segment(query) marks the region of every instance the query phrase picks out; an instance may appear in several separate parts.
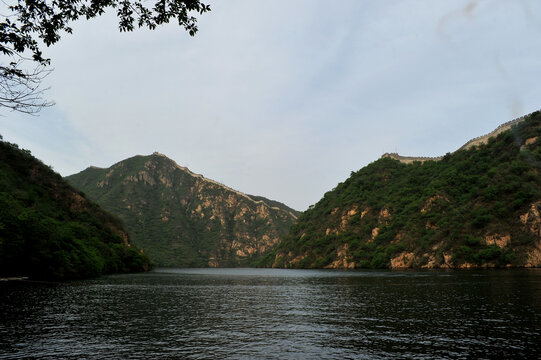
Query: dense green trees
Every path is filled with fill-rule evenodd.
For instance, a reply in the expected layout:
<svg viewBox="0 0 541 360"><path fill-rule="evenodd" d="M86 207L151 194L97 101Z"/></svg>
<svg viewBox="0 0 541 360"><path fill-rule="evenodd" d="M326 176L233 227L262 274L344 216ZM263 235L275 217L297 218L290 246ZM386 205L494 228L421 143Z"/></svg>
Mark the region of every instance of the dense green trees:
<svg viewBox="0 0 541 360"><path fill-rule="evenodd" d="M283 236L295 221L297 212L281 203L257 196L241 194L215 182L207 180L180 167L173 161L160 154L146 156L136 156L122 161L106 169L90 168L65 178L74 186L80 189L105 209L121 217L132 232L134 244L143 248L158 266L197 267L219 266L223 267L240 266L249 266L267 249L272 245L272 241Z"/></svg>
<svg viewBox="0 0 541 360"><path fill-rule="evenodd" d="M107 273L133 271L142 271L149 266L148 259L127 243L128 236L119 220L89 201L64 181L60 176L31 155L28 151L18 149L16 145L0 141L0 276L10 276L21 275L42 279L68 279L94 277Z"/></svg>
<svg viewBox="0 0 541 360"><path fill-rule="evenodd" d="M479 265L488 262L503 266L509 263L520 265L525 261L525 255L535 238L520 221L520 215L527 212L532 203L541 200L541 139L541 114L537 111L525 121L481 146L448 154L440 161L430 161L407 164L388 158L382 158L352 174L348 179L329 192L314 206L305 212L280 245L261 264L280 266L319 267L327 265L338 258L336 250L347 243L349 259L358 267L389 267L392 256L399 252L406 251L414 253L419 260L413 265L420 266L433 255L438 265L444 261L443 254L451 254L456 266L466 262ZM504 248L484 244L480 239L492 234L511 235L511 244ZM303 262L292 262L290 260L301 257ZM374 228L378 229L377 236L373 236Z"/></svg>

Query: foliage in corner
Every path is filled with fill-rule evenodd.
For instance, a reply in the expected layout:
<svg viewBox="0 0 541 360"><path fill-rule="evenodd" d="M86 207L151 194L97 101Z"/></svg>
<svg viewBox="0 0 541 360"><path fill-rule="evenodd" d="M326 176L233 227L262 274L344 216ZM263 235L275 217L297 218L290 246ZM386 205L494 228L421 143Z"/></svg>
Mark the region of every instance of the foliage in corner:
<svg viewBox="0 0 541 360"><path fill-rule="evenodd" d="M193 37L198 30L197 20L193 13L201 14L210 11L210 6L202 3L198 0L158 0L150 4L137 0L55 0L51 1L41 0L18 0L16 4L8 6L9 15L3 16L0 22L0 53L10 60L5 63L0 63L0 106L16 111L33 114L42 108L54 104L41 98L44 89L40 88L42 79L51 72L45 67L50 64L50 60L42 55L41 44L49 46L58 42L63 32L72 33L71 23L82 18L87 20L104 14L107 10L116 9L120 31L132 31L137 27L144 27L152 30L160 25L175 21ZM31 70L24 69L24 63L28 60L38 65Z"/></svg>

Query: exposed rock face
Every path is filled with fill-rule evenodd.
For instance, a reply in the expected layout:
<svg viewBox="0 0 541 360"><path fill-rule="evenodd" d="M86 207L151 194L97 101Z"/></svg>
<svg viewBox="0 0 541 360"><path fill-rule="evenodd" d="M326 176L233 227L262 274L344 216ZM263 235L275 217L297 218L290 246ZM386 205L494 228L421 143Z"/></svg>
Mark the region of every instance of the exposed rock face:
<svg viewBox="0 0 541 360"><path fill-rule="evenodd" d="M497 235L492 235L488 236L488 234L484 239L485 244L489 246L491 245L495 245L499 247L500 248L504 248L510 244L511 236L509 235L499 235L495 234Z"/></svg>
<svg viewBox="0 0 541 360"><path fill-rule="evenodd" d="M391 263L391 268L396 269L403 269L412 267L413 259L414 261L415 257L414 253L410 252L402 252L402 253L395 257L390 259Z"/></svg>
<svg viewBox="0 0 541 360"><path fill-rule="evenodd" d="M438 158L409 158L390 153L356 172L323 196L321 200L301 215L298 221L274 252L268 264L275 267L336 268L444 268L541 267L541 112L537 112L503 124L491 133L472 140L455 152Z"/></svg>
<svg viewBox="0 0 541 360"><path fill-rule="evenodd" d="M337 269L341 269L345 268L347 269L351 269L355 268L355 263L351 261L349 253L349 248L348 244L344 244L338 248L337 251L337 259L330 264L329 264L324 268Z"/></svg>
<svg viewBox="0 0 541 360"><path fill-rule="evenodd" d="M527 260L525 266L528 267L541 267L541 217L539 209L541 206L541 201L531 204L530 209L524 214L519 218L529 232L536 237L534 247L528 254Z"/></svg>
<svg viewBox="0 0 541 360"><path fill-rule="evenodd" d="M541 202L538 202L531 205L528 211L524 214L519 217L521 221L531 233L535 234L540 237L541 231L541 218L539 208L541 206Z"/></svg>
<svg viewBox="0 0 541 360"><path fill-rule="evenodd" d="M429 211L435 206L442 202L448 202L448 199L447 199L441 195L437 195L430 197L425 203L425 204L421 210L421 213L425 213Z"/></svg>
<svg viewBox="0 0 541 360"><path fill-rule="evenodd" d="M195 174L159 153L148 156L137 156L120 162L107 169L90 168L80 173L67 178L69 182L83 191L91 198L123 219L132 233L134 243L145 250L149 257L160 266L179 266L216 267L246 265L272 248L295 221L298 213L284 205L261 197L251 197L200 175Z"/></svg>

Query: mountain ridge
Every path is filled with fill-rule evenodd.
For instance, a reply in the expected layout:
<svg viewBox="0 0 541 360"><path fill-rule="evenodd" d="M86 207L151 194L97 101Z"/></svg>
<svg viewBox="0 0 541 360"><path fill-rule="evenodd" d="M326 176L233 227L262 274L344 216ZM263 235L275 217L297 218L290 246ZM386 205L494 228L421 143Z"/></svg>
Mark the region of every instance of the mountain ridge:
<svg viewBox="0 0 541 360"><path fill-rule="evenodd" d="M275 200L272 200L262 196L251 195L232 188L222 183L212 179L208 178L201 174L198 174L192 171L188 167L184 167L180 165L175 161L164 154L156 151L150 155L159 156L164 158L174 163L176 167L192 176L217 185L221 186L226 189L257 203L261 203L262 202L268 205L277 210L285 208L297 219L301 212L290 207L282 203ZM84 171L89 169L104 170L109 168L98 167L90 165L87 169L83 170ZM139 157L151 156L149 155L135 155L134 157L141 156ZM281 204L283 206L271 206L275 203ZM66 178L76 175L76 174L66 176ZM118 162L110 166L112 167L118 163Z"/></svg>
<svg viewBox="0 0 541 360"><path fill-rule="evenodd" d="M307 268L464 268L487 267L540 267L541 261L541 112L537 111L518 121L511 121L510 127L470 147L457 150L444 156L438 161L414 161L405 163L391 157L383 157L355 172L347 179L325 194L321 200L301 215L280 244L260 262L260 266Z"/></svg>
<svg viewBox="0 0 541 360"><path fill-rule="evenodd" d="M163 154L156 152L150 155L139 155L120 161L107 168L90 167L77 174L65 178L105 208L121 217L132 231L136 245L141 246L159 266L237 266L250 264L251 259L260 256L274 245L296 219L299 212L278 202L261 197L246 194L189 170Z"/></svg>
<svg viewBox="0 0 541 360"><path fill-rule="evenodd" d="M474 146L486 144L491 137L494 137L501 133L511 129L511 127L523 121L533 114L537 112L537 111L532 112L532 113L525 115L519 117L499 125L496 129L484 135L479 136L469 140L463 145L453 152L448 154L452 154L457 151L466 150ZM395 152L396 153L384 153L380 158L391 158L399 161L403 163L411 163L417 161L421 162L428 161L437 161L441 160L444 156L427 157L429 156L407 156L401 155Z"/></svg>

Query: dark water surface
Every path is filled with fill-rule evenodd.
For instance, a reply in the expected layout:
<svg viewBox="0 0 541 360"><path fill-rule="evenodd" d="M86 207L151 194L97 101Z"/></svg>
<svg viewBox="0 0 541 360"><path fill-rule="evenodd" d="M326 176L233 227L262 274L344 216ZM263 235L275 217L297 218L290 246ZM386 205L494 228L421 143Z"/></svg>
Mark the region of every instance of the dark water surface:
<svg viewBox="0 0 541 360"><path fill-rule="evenodd" d="M257 269L159 269L150 273L111 276L96 280L59 284L0 282L0 359L25 358L53 359L64 358L114 359L119 358L145 359L166 358L302 359L453 358L539 358L541 349L541 270L523 270L405 272L387 271L336 271Z"/></svg>

